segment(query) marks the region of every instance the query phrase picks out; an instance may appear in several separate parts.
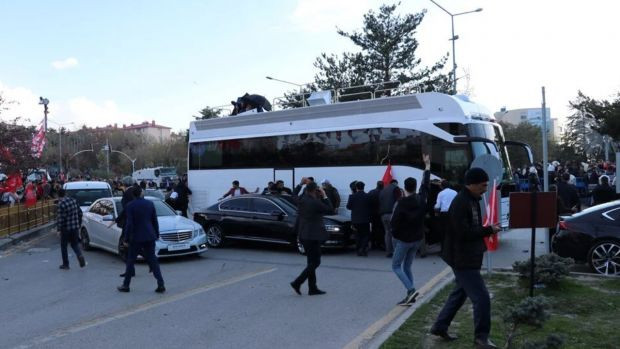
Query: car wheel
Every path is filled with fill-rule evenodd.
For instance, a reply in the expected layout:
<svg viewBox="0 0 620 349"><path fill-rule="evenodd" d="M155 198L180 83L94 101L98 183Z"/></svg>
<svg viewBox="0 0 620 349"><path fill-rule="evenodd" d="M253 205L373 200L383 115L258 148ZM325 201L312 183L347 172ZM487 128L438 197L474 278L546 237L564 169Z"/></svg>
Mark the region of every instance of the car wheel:
<svg viewBox="0 0 620 349"><path fill-rule="evenodd" d="M613 240L607 240L596 243L589 252L588 257L589 263L593 271L600 274L607 275L620 275L620 242Z"/></svg>
<svg viewBox="0 0 620 349"><path fill-rule="evenodd" d="M296 242L296 246L299 253L303 255L306 255L306 251L305 248L297 236Z"/></svg>
<svg viewBox="0 0 620 349"><path fill-rule="evenodd" d="M208 245L215 248L222 247L223 247L225 241L224 234L223 230L219 224L211 224L208 228L206 232L206 236Z"/></svg>
<svg viewBox="0 0 620 349"><path fill-rule="evenodd" d="M118 254L122 261L126 263L128 251L128 247L124 244L122 238L120 238L118 244Z"/></svg>
<svg viewBox="0 0 620 349"><path fill-rule="evenodd" d="M86 229L84 228L82 228L80 232L80 243L83 250L86 251L91 250L89 235Z"/></svg>

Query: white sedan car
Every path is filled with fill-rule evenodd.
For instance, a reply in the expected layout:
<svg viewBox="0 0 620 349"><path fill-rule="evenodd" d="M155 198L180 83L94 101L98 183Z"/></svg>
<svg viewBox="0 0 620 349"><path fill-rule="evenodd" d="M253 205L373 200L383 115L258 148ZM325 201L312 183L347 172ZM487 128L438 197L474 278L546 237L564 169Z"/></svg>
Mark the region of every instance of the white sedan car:
<svg viewBox="0 0 620 349"><path fill-rule="evenodd" d="M160 231L160 237L156 242L155 252L158 258L164 257L203 253L207 250L206 235L201 225L189 219L176 214L174 210L160 199L152 197L145 197L145 199L152 201L155 207ZM100 248L118 254L124 258L125 249L121 247L121 230L114 221L122 211L121 197L110 197L96 200L83 215L82 225L80 235L83 250L88 250L92 247Z"/></svg>

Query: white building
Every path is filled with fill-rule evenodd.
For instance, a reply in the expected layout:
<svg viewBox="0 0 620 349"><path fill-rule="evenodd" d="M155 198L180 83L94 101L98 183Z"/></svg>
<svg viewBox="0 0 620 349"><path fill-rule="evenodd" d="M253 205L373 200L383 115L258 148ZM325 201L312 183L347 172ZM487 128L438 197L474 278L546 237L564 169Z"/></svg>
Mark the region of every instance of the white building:
<svg viewBox="0 0 620 349"><path fill-rule="evenodd" d="M503 108L498 112L494 113L495 118L499 121L513 125L517 125L523 122L527 122L536 126L542 127L542 112L541 108L525 108L510 110ZM556 118L551 118L550 108L546 108L547 128L550 139L559 139L562 133L561 125Z"/></svg>

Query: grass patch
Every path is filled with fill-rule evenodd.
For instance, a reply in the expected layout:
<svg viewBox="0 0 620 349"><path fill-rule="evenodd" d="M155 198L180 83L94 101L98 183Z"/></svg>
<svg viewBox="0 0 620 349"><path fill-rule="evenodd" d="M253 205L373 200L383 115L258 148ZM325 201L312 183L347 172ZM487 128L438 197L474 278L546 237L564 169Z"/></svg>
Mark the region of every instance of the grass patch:
<svg viewBox="0 0 620 349"><path fill-rule="evenodd" d="M547 297L551 304L551 317L541 329L534 330L516 340L514 347L520 348L525 340L543 340L548 335L554 333L564 337L564 348L616 348L620 346L620 333L616 325L620 308L620 279L611 279L580 277L570 277L560 281L557 286L534 290L535 294ZM429 302L420 307L381 347L385 349L418 348L473 348L473 316L471 303L467 301L455 318L449 331L459 336L459 340L448 343L428 334L429 331L454 284L445 287ZM501 347L505 342L506 329L501 317L506 309L528 296L528 283L514 275L497 273L485 278L491 295L492 321L491 340Z"/></svg>

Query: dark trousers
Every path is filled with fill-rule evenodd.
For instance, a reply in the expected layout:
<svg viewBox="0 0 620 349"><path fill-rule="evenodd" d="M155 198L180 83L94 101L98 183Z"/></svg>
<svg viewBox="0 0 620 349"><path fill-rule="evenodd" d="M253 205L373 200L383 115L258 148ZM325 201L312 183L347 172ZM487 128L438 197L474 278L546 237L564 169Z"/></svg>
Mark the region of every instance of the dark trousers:
<svg viewBox="0 0 620 349"><path fill-rule="evenodd" d="M435 323L433 329L439 331L447 331L448 327L458 311L469 297L473 305L474 329L474 334L476 339L487 340L489 335L491 326L491 318L490 299L489 294L479 270L454 270L456 285L448 298Z"/></svg>
<svg viewBox="0 0 620 349"><path fill-rule="evenodd" d="M384 230L380 215L376 214L371 216L371 241L373 249L385 249L384 234Z"/></svg>
<svg viewBox="0 0 620 349"><path fill-rule="evenodd" d="M78 230L74 230L70 231L61 231L61 252L63 265L69 266L67 245L70 244L73 251L78 258L82 256L82 253L80 249L79 242L79 237Z"/></svg>
<svg viewBox="0 0 620 349"><path fill-rule="evenodd" d="M368 245L370 237L370 223L364 223L362 224L353 224L356 231L356 248L358 253L366 253L368 249Z"/></svg>
<svg viewBox="0 0 620 349"><path fill-rule="evenodd" d="M155 241L149 241L145 242L130 242L127 255L125 276L123 284L125 287L130 285L131 278L135 273L134 265L136 261L138 254L142 254L152 271L154 276L157 280L158 286L164 286L164 281L162 276L157 258L155 255Z"/></svg>
<svg viewBox="0 0 620 349"><path fill-rule="evenodd" d="M301 240L301 244L302 243L306 252L307 260L307 266L301 273L293 282L297 285L302 285L308 279L308 284L309 290L317 290L316 275L315 270L320 266L321 260L321 242L317 240Z"/></svg>

